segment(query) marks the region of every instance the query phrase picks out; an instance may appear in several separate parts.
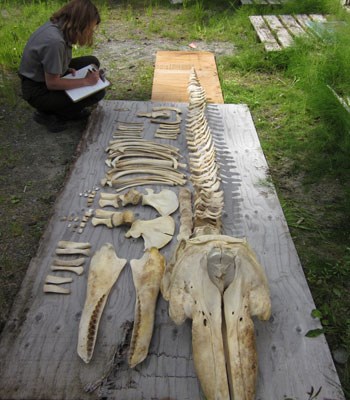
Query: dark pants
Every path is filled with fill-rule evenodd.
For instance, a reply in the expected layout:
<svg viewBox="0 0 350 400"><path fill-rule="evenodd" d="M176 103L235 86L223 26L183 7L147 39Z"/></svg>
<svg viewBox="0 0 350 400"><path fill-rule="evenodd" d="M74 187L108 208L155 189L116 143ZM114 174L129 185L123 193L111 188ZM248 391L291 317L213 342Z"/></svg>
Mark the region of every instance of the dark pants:
<svg viewBox="0 0 350 400"><path fill-rule="evenodd" d="M24 99L33 107L39 111L60 116L69 118L69 116L78 113L85 108L93 105L102 100L105 94L105 90L102 90L84 99L75 103L69 98L65 91L59 90L49 90L44 82L40 83L26 78L22 78L22 94ZM94 64L100 66L99 60L93 56L82 56L84 57L73 58L68 68L73 68L77 70L90 64Z"/></svg>

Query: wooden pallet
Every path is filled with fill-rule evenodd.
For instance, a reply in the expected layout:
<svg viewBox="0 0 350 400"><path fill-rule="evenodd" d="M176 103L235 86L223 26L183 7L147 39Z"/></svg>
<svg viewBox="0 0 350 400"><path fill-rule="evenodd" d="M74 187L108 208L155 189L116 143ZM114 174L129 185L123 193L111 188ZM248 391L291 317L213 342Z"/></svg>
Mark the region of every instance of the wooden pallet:
<svg viewBox="0 0 350 400"><path fill-rule="evenodd" d="M163 101L188 102L188 92L187 94L188 79L191 68L195 67L201 84L206 92L208 103L215 103L219 104L224 103L215 60L214 54L210 52L200 51L157 51L156 58L151 101Z"/></svg>
<svg viewBox="0 0 350 400"><path fill-rule="evenodd" d="M277 5L282 4L287 0L241 0L241 4L244 5Z"/></svg>
<svg viewBox="0 0 350 400"><path fill-rule="evenodd" d="M260 40L264 45L266 51L278 51L293 44L293 41L295 37L305 34L309 34L312 24L316 22L326 22L326 18L322 15L316 14L312 14L308 15L304 14L299 14L295 15L271 15L249 16L249 18Z"/></svg>
<svg viewBox="0 0 350 400"><path fill-rule="evenodd" d="M21 288L0 339L0 400L90 400L99 398L129 400L154 399L199 400L204 398L194 369L191 346L191 325L189 321L178 327L168 317L168 304L160 297L158 302L153 336L148 356L145 361L133 369L128 368L126 360L128 344L124 332L134 317L135 294L129 263L125 266L110 294L101 319L94 355L90 363L86 365L77 355L78 326L85 298L87 271L71 283L71 295L44 295L43 284L59 240L91 242L93 253L107 242L113 243L120 258L137 259L143 255L143 239L125 239L126 228L93 227L89 222L83 233L73 232L62 216L80 215L86 207L86 198L79 194L96 187L105 175L106 148L119 121L139 122L145 121L144 137L154 140L155 124L137 117L138 112L150 112L153 106L170 105L179 107L183 113L182 133L176 142L166 141L178 147L185 161L188 155L184 133L187 105L182 103L163 103L120 101L103 101L92 117L79 149L79 156L55 205L52 216L35 257L31 262ZM208 106L207 115L215 140L225 202L223 221L224 233L236 237L245 236L265 269L270 286L272 306L272 318L267 322L255 321L259 367L256 399L266 400L305 399L313 387L316 393L322 386L320 394L321 399L344 400L330 352L324 336L309 338L305 336L309 330L321 327L319 321L310 315L315 307L276 193L269 177L268 168L249 109L245 105L213 104ZM157 213L149 207L138 206L134 209L140 219L153 219ZM176 242L174 239L162 252L168 259ZM102 385L98 390L87 393L98 385ZM175 221L179 220L178 210L174 215Z"/></svg>

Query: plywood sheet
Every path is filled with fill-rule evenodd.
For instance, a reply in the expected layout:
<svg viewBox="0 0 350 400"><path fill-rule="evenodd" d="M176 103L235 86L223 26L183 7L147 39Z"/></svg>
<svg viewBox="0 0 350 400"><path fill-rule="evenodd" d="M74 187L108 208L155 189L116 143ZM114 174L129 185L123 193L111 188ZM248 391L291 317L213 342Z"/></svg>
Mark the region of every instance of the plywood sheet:
<svg viewBox="0 0 350 400"><path fill-rule="evenodd" d="M125 239L125 227L113 229L88 224L82 234L72 231L68 221L63 221L62 216L79 216L87 207L85 197L79 194L99 186L100 179L105 175L105 149L119 121L139 122L145 120L145 137L152 140L156 127L147 120L135 117L138 112L151 111L153 105L170 105L180 107L186 119L186 104L118 101L104 101L93 117L80 148L81 153L55 205L54 211L36 256L31 263L0 341L0 399L14 400L80 400L100 398L130 400L153 399L199 400L204 398L194 369L191 345L191 324L189 320L177 327L168 317L167 304L161 297L158 301L154 332L148 356L145 361L134 369L128 368L126 361L135 297L129 262L125 267L112 290L102 317L94 355L90 363L85 365L76 352L78 327L85 296L89 258L86 263L86 274L75 278L71 287L71 295L43 295L42 286L49 269L58 240L71 240L91 243L93 253L107 242L113 243L119 257L131 260L143 255L143 239ZM233 236L246 237L266 271L271 290L272 316L268 322L255 322L259 360L259 372L256 399L267 400L288 398L303 399L313 386L315 391L322 387L320 395L323 399L344 400L329 349L324 337L308 338L304 335L311 329L319 328L319 322L311 317L311 311L315 307L274 188L269 178L268 169L249 110L245 105L227 105L213 104L208 107L208 119L214 136L225 199L225 207L223 219L224 233ZM134 210L141 219L155 218L156 214L150 207L135 206ZM188 153L183 132L176 141L156 140L179 146L185 161ZM169 258L175 240L161 251ZM174 217L177 224L180 216L175 212Z"/></svg>
<svg viewBox="0 0 350 400"><path fill-rule="evenodd" d="M205 90L207 95L207 99L209 103L224 103L220 85L214 54L210 52L198 51L157 51L156 58L152 91L152 101L165 101L188 102L188 95L187 90L189 75L192 67L195 67L201 84Z"/></svg>

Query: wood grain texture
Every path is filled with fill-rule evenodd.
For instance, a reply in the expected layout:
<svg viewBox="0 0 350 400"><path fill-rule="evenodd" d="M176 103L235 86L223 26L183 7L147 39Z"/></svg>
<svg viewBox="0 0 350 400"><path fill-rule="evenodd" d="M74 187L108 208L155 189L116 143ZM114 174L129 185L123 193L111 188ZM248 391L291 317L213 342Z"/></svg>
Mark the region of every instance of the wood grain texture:
<svg viewBox="0 0 350 400"><path fill-rule="evenodd" d="M297 36L302 35L306 33L305 31L298 23L292 15L280 15L279 17L282 22L290 33L294 36Z"/></svg>
<svg viewBox="0 0 350 400"><path fill-rule="evenodd" d="M271 32L268 26L264 20L262 16L249 16L249 18L258 36L260 41L264 44L266 51L272 51L281 50L281 47Z"/></svg>
<svg viewBox="0 0 350 400"><path fill-rule="evenodd" d="M94 354L90 364L83 364L76 352L79 321L85 298L87 273L90 258L85 262L86 274L73 280L70 296L44 295L42 286L59 240L91 242L92 254L106 242L113 243L119 257L130 259L141 258L143 251L143 239L125 239L125 227L113 229L99 226L94 228L89 223L82 234L73 232L66 221L59 220L64 215L81 215L86 208L86 199L78 194L98 185L105 172L105 149L119 121L144 121L136 117L137 112L150 112L153 105L174 105L181 108L186 118L186 104L141 102L104 101L94 115L81 146L81 152L58 200L36 256L31 263L9 319L0 339L0 400L52 399L79 400L98 398L130 400L155 399L193 400L203 398L193 365L191 346L191 324L189 320L177 327L168 317L167 304L162 298L158 299L155 327L148 358L133 370L126 364L127 349L126 333L133 318L135 296L129 263L123 270L112 290L101 320ZM317 390L322 385L321 399L344 400L328 346L323 335L313 339L304 337L307 331L319 327L319 323L310 316L314 304L275 191L269 180L268 168L247 106L214 104L208 107L209 124L212 128L222 173L225 196L224 229L227 234L246 236L266 271L271 288L272 304L272 319L266 323L255 322L259 360L259 374L256 400L305 399L312 386ZM156 212L149 207L138 206L133 209L141 219L155 218ZM157 127L145 120L145 137L151 139ZM184 133L176 143L186 158L187 154ZM92 393L87 393L84 389L93 387L100 379L102 386ZM168 258L175 240L161 251ZM172 145L174 141L159 140ZM178 212L173 216L178 220Z"/></svg>
<svg viewBox="0 0 350 400"><path fill-rule="evenodd" d="M156 58L151 99L153 101L170 102L168 101L184 102L188 102L188 95L187 91L189 75L192 67L195 67L201 84L206 91L208 102L213 103L223 103L223 97L217 71L214 54L209 52L201 51L157 51Z"/></svg>
<svg viewBox="0 0 350 400"><path fill-rule="evenodd" d="M273 15L265 15L264 18L266 22L274 33L278 40L282 46L283 47L287 47L291 45L293 41L292 37L291 36L285 28L280 21L277 16Z"/></svg>

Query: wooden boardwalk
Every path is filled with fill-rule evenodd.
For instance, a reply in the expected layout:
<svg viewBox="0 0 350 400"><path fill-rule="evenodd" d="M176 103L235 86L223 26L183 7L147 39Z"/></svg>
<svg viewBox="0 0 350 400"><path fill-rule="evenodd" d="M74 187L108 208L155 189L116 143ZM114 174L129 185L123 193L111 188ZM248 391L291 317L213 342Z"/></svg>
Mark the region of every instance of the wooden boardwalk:
<svg viewBox="0 0 350 400"><path fill-rule="evenodd" d="M192 67L196 67L195 68L202 85L206 92L208 103L224 103L216 65L215 57L213 53L204 51L158 51L156 57L151 100L161 102L188 102L188 96L187 90L188 84L188 78Z"/></svg>
<svg viewBox="0 0 350 400"><path fill-rule="evenodd" d="M124 227L112 229L88 224L82 234L73 231L68 222L62 220L62 216L80 216L87 207L85 198L79 194L98 186L105 173L105 149L119 121L139 122L145 120L135 117L138 112L151 111L154 105L175 105L181 108L185 120L188 104L115 101L104 101L94 113L80 147L80 154L59 197L35 258L31 262L7 324L0 338L0 400L81 400L98 398L128 400L154 399L199 400L203 398L193 365L191 349L191 321L177 327L168 317L166 301L159 297L154 333L148 358L134 369L129 369L126 363L130 323L133 319L135 298L129 263L124 269L112 290L102 317L94 354L90 364L85 364L76 353L79 321L85 298L87 271L71 283L71 295L45 295L42 290L58 240L91 242L93 253L107 242L113 243L119 257L129 260L142 257L144 242L140 239L126 239ZM308 331L320 327L319 322L311 317L311 312L315 307L277 196L269 178L268 169L249 110L245 105L211 104L208 108L208 118L215 140L225 196L224 233L234 236L246 236L266 271L271 290L272 316L268 322L255 322L259 360L259 372L256 400L306 399L312 387L316 391L321 388L319 399L344 400L329 349L324 337L309 338L305 336ZM134 210L142 220L152 218L156 215L150 207L137 206ZM167 141L179 147L183 156L187 156L185 136L183 132L176 142ZM145 137L151 139L156 129L149 121L145 121ZM162 252L168 258L175 243L174 239ZM177 223L179 216L174 214Z"/></svg>
<svg viewBox="0 0 350 400"><path fill-rule="evenodd" d="M322 15L318 14L312 14L308 15L304 14L299 14L295 15L272 15L248 16L256 32L259 39L264 45L266 51L278 51L293 44L294 38L301 35L308 34L312 31L311 29L312 23L319 22L325 22L326 18Z"/></svg>

